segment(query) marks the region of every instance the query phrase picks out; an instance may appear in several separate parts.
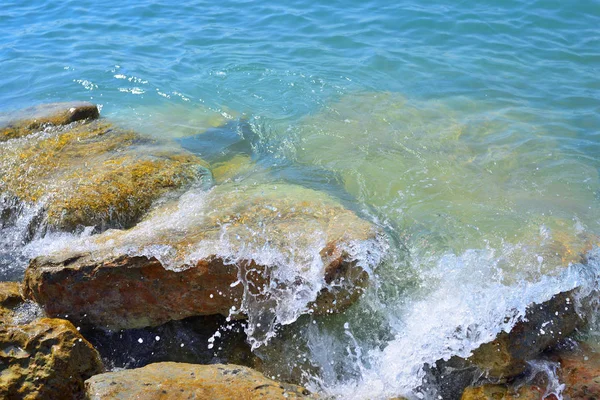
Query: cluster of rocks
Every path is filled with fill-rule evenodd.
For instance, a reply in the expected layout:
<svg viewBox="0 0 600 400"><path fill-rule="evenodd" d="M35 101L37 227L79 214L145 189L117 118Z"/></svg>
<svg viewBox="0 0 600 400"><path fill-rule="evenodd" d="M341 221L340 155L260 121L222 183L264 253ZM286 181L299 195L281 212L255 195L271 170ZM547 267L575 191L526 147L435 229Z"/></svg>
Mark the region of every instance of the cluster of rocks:
<svg viewBox="0 0 600 400"><path fill-rule="evenodd" d="M327 313L341 312L357 300L368 283L369 273L356 254L356 249L375 249L378 233L374 227L324 193L289 184L238 185L232 177L251 168L251 159L239 155L213 166L177 145L119 128L100 118L97 107L87 103L61 103L23 110L0 129L0 201L0 227L14 223L23 209L38 204L38 216L30 221L31 232L73 232L88 226L96 227L95 234L68 248L30 260L23 283L0 282L0 397L34 399L75 398L104 399L122 398L225 399L292 398L317 398L302 387L273 380L244 365L173 363L166 357L148 365L122 363L137 368L106 372L116 365L106 365L106 355L120 351L99 339L104 335L143 341L137 330L144 327L158 343L166 332L181 331L195 318L208 318L199 325L211 326L210 318L232 317L232 310L247 310L249 297L263 319L277 320L269 311L278 308L276 293L297 299L305 295L306 306L298 312ZM547 352L586 323L587 315L574 305L586 301L576 289L529 308L526 317L512 329L480 347L467 359L454 358L431 367L430 378L437 381L443 398L481 399L550 398L543 385L531 378L530 360L542 357L560 365L561 381L567 384L564 394L572 399L600 396L600 367L599 358L589 351L582 355L576 350ZM230 343L230 360L254 366L250 348ZM259 237L264 248L274 250L285 261L253 256L247 245ZM294 270L298 249L311 249L300 261L318 261L318 271ZM198 187L203 198L182 199L183 191ZM178 352L173 343L166 353ZM288 319L294 310L284 309Z"/></svg>
<svg viewBox="0 0 600 400"><path fill-rule="evenodd" d="M172 142L146 137L100 119L97 107L87 103L60 103L27 109L15 116L0 131L0 192L3 196L2 227L15 222L24 208L40 205L29 229L33 232L73 232L92 225L96 230L84 250L76 246L32 259L22 283L2 283L1 290L2 305L0 398L23 398L159 398L166 394L170 398L306 398L313 396L301 387L276 382L244 366L156 363L137 369L106 373L100 354L84 336L82 332L105 353L98 329L122 333L148 327L163 331L176 321L202 316L230 315L234 309L244 311L244 298L253 297L253 305L266 312L277 305L270 288L297 297L307 288L303 272L283 263L270 263L268 259L254 259L245 247L257 234L265 245L281 254L305 248L317 256L320 268L308 278L321 280L299 312L330 313L343 310L358 299L369 278L350 248L377 241L377 229L325 194L291 184L240 186L232 182L233 171L239 170L239 155L230 166L222 162L214 168L219 186L209 191L214 182L209 164ZM177 224L167 219L181 207L180 195L192 187L207 195L201 205L193 198ZM147 249L169 247L169 255L161 258ZM223 227L227 227L228 241L223 249ZM190 248L195 246L196 254L190 258ZM200 248L209 250L199 255Z"/></svg>

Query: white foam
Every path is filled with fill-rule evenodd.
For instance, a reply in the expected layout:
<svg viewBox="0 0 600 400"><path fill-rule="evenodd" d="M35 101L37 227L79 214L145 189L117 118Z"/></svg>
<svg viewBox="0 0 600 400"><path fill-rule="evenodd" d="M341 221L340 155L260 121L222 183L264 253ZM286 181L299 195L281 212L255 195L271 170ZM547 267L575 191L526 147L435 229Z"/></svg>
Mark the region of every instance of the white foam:
<svg viewBox="0 0 600 400"><path fill-rule="evenodd" d="M588 266L573 264L556 276L544 276L536 281L518 280L515 284L506 285L501 282L498 265L504 259L492 250L470 250L459 256L448 254L440 259L431 274L441 277L437 286L423 299L407 303L402 316L388 316L395 332L395 338L383 349L360 349L361 344L353 340L346 341L356 355L361 351L365 356L356 370L359 376L355 379L333 383L317 379L312 384L313 389L323 390L329 395L347 399L385 399L399 395L416 397L415 389L421 385L425 376L424 364L432 365L438 359L448 360L452 356L468 357L471 352L482 344L493 340L500 331L509 331L525 314L528 305L549 300L555 294L582 286L584 292L598 287L600 262L592 260ZM323 347L313 345L313 359L318 360L330 360L336 357L330 354L325 355ZM315 337L321 340L322 332ZM595 254L600 255L597 248Z"/></svg>

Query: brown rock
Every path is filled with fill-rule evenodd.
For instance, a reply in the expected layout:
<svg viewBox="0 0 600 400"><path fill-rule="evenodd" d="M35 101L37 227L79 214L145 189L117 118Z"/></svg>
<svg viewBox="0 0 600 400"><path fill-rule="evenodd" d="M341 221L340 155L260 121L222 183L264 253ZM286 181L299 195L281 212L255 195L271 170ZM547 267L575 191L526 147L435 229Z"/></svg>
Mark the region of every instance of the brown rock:
<svg viewBox="0 0 600 400"><path fill-rule="evenodd" d="M197 181L210 181L210 173L202 160L169 142L160 142L131 131L120 129L103 120L98 120L50 130L39 135L34 135L0 143L0 191L5 203L2 219L10 222L24 205L40 205L39 217L32 220L39 225L31 227L31 231L39 230L39 226L62 230L71 230L79 226L95 226L101 230L113 227L129 227L139 220L160 196Z"/></svg>
<svg viewBox="0 0 600 400"><path fill-rule="evenodd" d="M213 365L201 365L165 362L148 365L142 368L102 374L94 376L85 382L87 398L91 400L144 399L151 400L166 399L181 400L185 399L212 400L289 399L313 399L318 397L310 394L305 388L294 385L276 382L253 370L242 366L217 364Z"/></svg>
<svg viewBox="0 0 600 400"><path fill-rule="evenodd" d="M529 307L523 320L517 323L509 333L501 332L494 341L481 345L467 361L475 365L486 372L487 376L496 379L513 377L525 371L526 367L526 361L536 358L540 353L570 335L585 323L585 316L579 314L575 308L575 298L577 289L571 291L558 294L554 296L549 300L540 304L534 304Z"/></svg>
<svg viewBox="0 0 600 400"><path fill-rule="evenodd" d="M58 103L44 104L28 108L5 116L0 119L0 142L28 135L32 133L43 129L48 126L56 126L65 125L77 121L89 119L95 119L99 117L99 112L96 105L86 102L67 102L63 103Z"/></svg>
<svg viewBox="0 0 600 400"><path fill-rule="evenodd" d="M343 310L358 298L369 277L351 250L353 245L365 248L377 245L375 228L324 194L293 185L261 185L246 187L222 185L209 192L165 206L154 212L144 221L128 231L109 231L91 238L81 245L91 250L86 252L64 250L50 256L34 259L26 272L25 283L27 297L39 303L49 315L62 317L68 313L70 319L117 329L150 326L195 315L228 314L232 308L258 307L257 313L273 313L282 297L287 296L297 302L302 299L317 312L327 313Z"/></svg>
<svg viewBox="0 0 600 400"><path fill-rule="evenodd" d="M27 324L20 325L0 324L0 394L0 398L11 399L75 399L81 397L84 389L83 384L86 379L103 371L102 363L96 350L83 338L72 324L66 320L42 318Z"/></svg>
<svg viewBox="0 0 600 400"><path fill-rule="evenodd" d="M13 316L13 310L25 301L23 300L21 293L21 284L16 282L0 282L0 321L4 321L2 322L5 323Z"/></svg>
<svg viewBox="0 0 600 400"><path fill-rule="evenodd" d="M600 399L600 354L588 346L582 344L572 351L556 351L550 354L550 358L555 361L559 362L560 366L559 376L561 382L565 384L564 396L568 399L583 399L587 400Z"/></svg>
<svg viewBox="0 0 600 400"><path fill-rule="evenodd" d="M490 384L477 387L468 387L463 393L461 400L557 400L555 395L544 396L544 389L536 386L528 385L522 386L517 389L513 389L503 385Z"/></svg>

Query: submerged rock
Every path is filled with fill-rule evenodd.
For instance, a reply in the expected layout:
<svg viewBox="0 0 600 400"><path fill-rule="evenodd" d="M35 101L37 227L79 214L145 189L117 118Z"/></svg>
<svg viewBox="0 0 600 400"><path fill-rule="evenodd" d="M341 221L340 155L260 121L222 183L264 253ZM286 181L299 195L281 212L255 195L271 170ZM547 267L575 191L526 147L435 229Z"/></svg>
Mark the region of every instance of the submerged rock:
<svg viewBox="0 0 600 400"><path fill-rule="evenodd" d="M51 126L56 126L65 125L77 121L89 119L95 119L99 117L99 111L96 105L86 102L66 102L62 103L56 103L44 104L32 107L22 110L0 117L0 142L25 136Z"/></svg>
<svg viewBox="0 0 600 400"><path fill-rule="evenodd" d="M26 296L38 302L50 316L68 316L71 320L115 329L151 326L196 315L247 313L253 326L269 330L277 323L292 323L301 313L312 312L330 313L345 309L359 297L368 279L368 270L377 264L382 252L375 228L325 194L293 185L271 185L241 186L232 184L218 186L208 192L190 192L176 202L164 205L135 227L126 231L112 230L75 243L50 255L34 259L25 273Z"/></svg>
<svg viewBox="0 0 600 400"><path fill-rule="evenodd" d="M317 398L305 389L299 386L277 382L251 369L242 366L217 364L211 365L202 365L166 362L153 364L142 368L102 374L93 377L85 382L87 398L91 400L126 399L209 399L220 400L281 399L313 399Z"/></svg>
<svg viewBox="0 0 600 400"><path fill-rule="evenodd" d="M0 290L0 398L45 399L58 399L80 398L83 394L83 384L84 380L103 371L103 366L98 353L70 322L60 319L38 318L27 309L27 304L20 295L20 284L1 282Z"/></svg>
<svg viewBox="0 0 600 400"><path fill-rule="evenodd" d="M31 219L31 224L61 230L71 230L80 226L95 226L102 230L112 227L128 227L138 221L156 199L168 192L198 181L211 178L206 163L197 157L172 144L155 141L132 131L122 130L103 120L78 123L52 129L0 143L0 226L7 224L27 206L39 205L33 210L39 214ZM34 232L36 227L29 227Z"/></svg>

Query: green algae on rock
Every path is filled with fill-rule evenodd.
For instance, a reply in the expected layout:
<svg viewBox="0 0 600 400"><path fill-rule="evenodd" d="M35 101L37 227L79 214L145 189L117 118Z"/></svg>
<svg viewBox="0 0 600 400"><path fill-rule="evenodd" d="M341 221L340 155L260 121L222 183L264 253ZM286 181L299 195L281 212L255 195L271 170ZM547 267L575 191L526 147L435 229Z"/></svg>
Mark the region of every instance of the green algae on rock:
<svg viewBox="0 0 600 400"><path fill-rule="evenodd" d="M33 260L26 272L26 294L39 303L51 315L68 315L75 321L114 328L150 326L194 315L246 313L252 326L267 336L276 323L291 324L300 314L309 312L330 313L344 310L359 297L368 279L368 271L376 266L383 253L376 229L324 193L289 184L237 185L217 185L208 192L192 191L152 212L147 218L130 230L113 230L71 243L67 247Z"/></svg>
<svg viewBox="0 0 600 400"><path fill-rule="evenodd" d="M64 103L58 103L42 104L2 116L0 116L0 142L28 135L50 126L56 126L65 125L73 122L87 119L91 120L99 117L99 111L96 105L86 102L66 102Z"/></svg>
<svg viewBox="0 0 600 400"><path fill-rule="evenodd" d="M249 368L231 364L227 365L218 364L208 365L163 362L148 365L142 368L106 373L92 377L85 382L87 398L91 400L126 399L171 399L178 400L189 399L238 400L279 399L314 399L319 398L302 387L275 381Z"/></svg>
<svg viewBox="0 0 600 400"><path fill-rule="evenodd" d="M138 221L156 199L167 193L193 183L210 180L207 164L197 157L168 142L158 142L132 131L119 129L103 119L86 123L72 124L4 142L0 156L0 194L18 204L42 204L41 223L51 229L71 230L81 226L95 226L101 230L111 227L128 227Z"/></svg>

